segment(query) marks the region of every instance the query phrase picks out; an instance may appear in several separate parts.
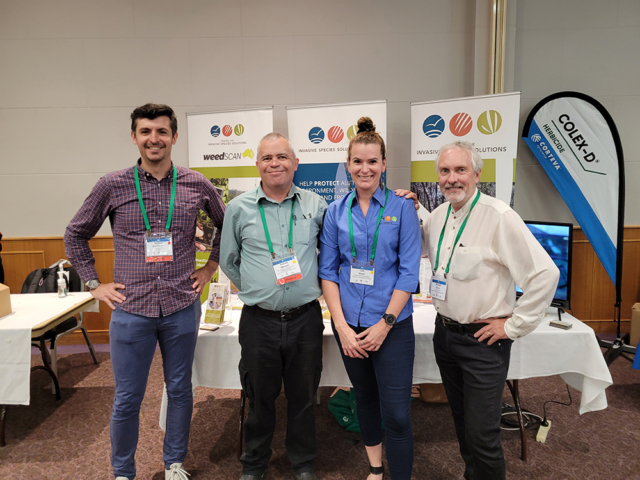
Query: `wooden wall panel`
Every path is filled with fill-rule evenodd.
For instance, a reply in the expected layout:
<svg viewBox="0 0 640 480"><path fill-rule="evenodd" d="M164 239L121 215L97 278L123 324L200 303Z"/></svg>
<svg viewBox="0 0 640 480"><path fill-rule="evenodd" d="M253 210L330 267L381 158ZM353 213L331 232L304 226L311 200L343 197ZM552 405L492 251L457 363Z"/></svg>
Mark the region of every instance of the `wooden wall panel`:
<svg viewBox="0 0 640 480"><path fill-rule="evenodd" d="M30 272L37 269L46 267L45 256L43 250L36 250L32 251L5 251L1 252L3 264L5 272L5 284L10 288L10 293L15 294L20 293L24 281Z"/></svg>
<svg viewBox="0 0 640 480"><path fill-rule="evenodd" d="M575 228L574 239L571 301L574 315L592 326L597 332L612 333L616 330L614 319L615 290L613 285L581 229ZM30 238L6 238L2 241L3 249L2 255L6 273L6 282L14 293L19 292L25 277L32 270L50 265L61 258L65 258L63 240L59 237L34 237ZM640 300L640 226L626 226L625 230L623 276L622 332L628 331L632 305ZM96 266L100 279L104 282L113 282L113 269L114 255L112 238L105 236L92 239L90 245L96 259ZM100 304L100 313L86 314L85 321L94 343L107 343L111 311L106 305ZM81 335L67 337L69 343L83 343Z"/></svg>

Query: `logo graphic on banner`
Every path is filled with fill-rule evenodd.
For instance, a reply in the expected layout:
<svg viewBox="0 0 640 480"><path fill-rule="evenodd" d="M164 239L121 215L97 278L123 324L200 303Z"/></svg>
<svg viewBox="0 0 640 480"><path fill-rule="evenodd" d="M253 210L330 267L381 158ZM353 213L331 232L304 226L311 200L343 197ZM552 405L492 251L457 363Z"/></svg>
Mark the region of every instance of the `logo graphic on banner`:
<svg viewBox="0 0 640 480"><path fill-rule="evenodd" d="M437 115L431 115L425 119L422 127L423 131L426 136L431 138L435 138L441 135L445 128L445 121L441 116Z"/></svg>
<svg viewBox="0 0 640 480"><path fill-rule="evenodd" d="M242 154L242 156L243 158L247 157L253 159L254 157L254 153L252 149L246 149Z"/></svg>
<svg viewBox="0 0 640 480"><path fill-rule="evenodd" d="M210 132L213 137L218 137L220 134L220 127L216 125L215 125L211 128Z"/></svg>
<svg viewBox="0 0 640 480"><path fill-rule="evenodd" d="M339 143L344 137L344 133L342 129L338 126L334 126L329 129L328 134L328 139L333 143Z"/></svg>
<svg viewBox="0 0 640 480"><path fill-rule="evenodd" d="M237 124L234 129L234 134L235 132L236 136L241 136L244 132L244 126L241 124Z"/></svg>
<svg viewBox="0 0 640 480"><path fill-rule="evenodd" d="M347 154L349 141L357 134L357 122L360 117L367 116L371 118L376 126L376 130L384 139L386 135L386 102L369 102L353 104L321 105L306 107L287 107L287 112L290 140L297 150L300 162L293 181L298 187L308 189L322 195L328 203L349 193L352 185L351 178L346 165Z"/></svg>
<svg viewBox="0 0 640 480"><path fill-rule="evenodd" d="M325 135L323 130L319 127L313 127L309 132L309 139L313 144L317 144L321 143L324 139Z"/></svg>
<svg viewBox="0 0 640 480"><path fill-rule="evenodd" d="M439 150L443 145L458 141L468 141L474 145L484 160L479 186L483 193L496 197L508 204L513 205L515 178L515 162L518 138L519 108L519 93L508 93L440 101L413 103L411 107L411 131L412 189L418 196L420 203L430 212L445 201L439 189L437 173L435 169L435 159Z"/></svg>
<svg viewBox="0 0 640 480"><path fill-rule="evenodd" d="M231 135L232 133L232 127L229 125L225 125L223 128L223 135L227 137Z"/></svg>
<svg viewBox="0 0 640 480"><path fill-rule="evenodd" d="M496 133L500 128L502 124L502 118L499 112L492 110L488 110L481 114L477 121L477 127L480 132L486 135L490 135Z"/></svg>
<svg viewBox="0 0 640 480"><path fill-rule="evenodd" d="M449 124L450 131L455 135L459 137L463 136L469 133L471 130L473 123L471 116L466 113L462 112L453 116Z"/></svg>

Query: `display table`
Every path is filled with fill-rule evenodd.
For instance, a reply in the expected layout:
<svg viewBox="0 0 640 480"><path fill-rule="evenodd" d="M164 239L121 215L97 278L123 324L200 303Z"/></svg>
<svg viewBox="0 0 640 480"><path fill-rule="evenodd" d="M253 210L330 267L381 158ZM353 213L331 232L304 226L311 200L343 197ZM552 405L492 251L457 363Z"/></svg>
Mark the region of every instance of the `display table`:
<svg viewBox="0 0 640 480"><path fill-rule="evenodd" d="M607 408L605 389L612 384L612 379L592 329L568 314L563 314L563 320L574 325L569 331L549 326L549 320L557 319L557 309L550 309L546 318L534 332L513 343L508 379L515 380L544 376L559 375L570 386L582 392L579 414ZM232 313L231 320L213 332L201 330L197 341L192 376L194 388L200 386L223 389L241 389L238 370L240 358L240 346L238 340L239 309L227 310L226 315ZM414 327L416 338L416 346L413 379L413 384L430 383L442 383L435 359L432 342L436 312L431 304L415 304ZM323 351L323 367L320 386L351 387L329 320L325 320ZM160 426L164 429L167 397L163 395L160 417Z"/></svg>
<svg viewBox="0 0 640 480"><path fill-rule="evenodd" d="M89 292L71 292L67 297L58 298L57 293L27 294L15 294L10 296L13 313L0 318L0 407L0 446L4 446L4 424L7 405L28 405L30 401L31 345L31 339L39 337L68 319L90 308L96 301ZM55 379L55 374L47 364L42 367Z"/></svg>

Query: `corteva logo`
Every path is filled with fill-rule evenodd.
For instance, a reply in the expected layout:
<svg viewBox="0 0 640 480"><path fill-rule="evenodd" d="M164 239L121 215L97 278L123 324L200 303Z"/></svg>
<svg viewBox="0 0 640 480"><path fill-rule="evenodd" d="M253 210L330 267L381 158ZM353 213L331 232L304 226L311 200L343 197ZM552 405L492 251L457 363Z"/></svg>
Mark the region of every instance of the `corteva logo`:
<svg viewBox="0 0 640 480"><path fill-rule="evenodd" d="M476 122L478 131L483 134L487 135L491 135L495 133L501 128L502 122L501 114L495 110L488 110L480 114ZM467 113L463 112L459 112L452 117L449 121L449 131L454 135L460 137L467 135L471 131L474 122L471 116ZM436 113L427 117L424 121L422 127L423 133L430 138L437 138L444 132L446 125L445 119Z"/></svg>
<svg viewBox="0 0 640 480"><path fill-rule="evenodd" d="M242 124L238 124L233 128L229 125L225 125L222 129L217 125L212 126L210 130L210 134L214 137L218 137L221 132L224 136L228 137L235 133L236 136L240 136L244 133L245 129Z"/></svg>
<svg viewBox="0 0 640 480"><path fill-rule="evenodd" d="M253 159L253 153L250 149L242 153L231 153L209 154L204 154L203 156L204 160L241 160L243 157L248 156Z"/></svg>
<svg viewBox="0 0 640 480"><path fill-rule="evenodd" d="M498 111L493 110L489 110L482 113L479 117L477 121L477 127L480 133L487 135L491 135L499 130L502 124L502 120L501 116Z"/></svg>
<svg viewBox="0 0 640 480"><path fill-rule="evenodd" d="M538 143L541 139L541 135L537 134L535 134L531 136L531 140L536 143Z"/></svg>

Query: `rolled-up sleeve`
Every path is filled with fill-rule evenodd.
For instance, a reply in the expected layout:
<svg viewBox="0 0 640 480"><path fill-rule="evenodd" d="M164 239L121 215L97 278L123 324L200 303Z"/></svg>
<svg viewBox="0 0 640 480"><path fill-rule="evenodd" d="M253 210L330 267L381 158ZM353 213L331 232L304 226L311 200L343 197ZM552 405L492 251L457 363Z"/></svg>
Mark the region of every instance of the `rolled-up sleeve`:
<svg viewBox="0 0 640 480"><path fill-rule="evenodd" d="M398 279L393 289L411 293L416 292L419 282L419 275L421 248L421 238L419 218L415 209L413 200L402 200L402 219L400 224L398 250Z"/></svg>
<svg viewBox="0 0 640 480"><path fill-rule="evenodd" d="M203 196L205 200L205 210L209 216L217 230L217 234L213 240L209 260L218 263L220 258L221 233L223 226L225 211L225 206L221 199L218 191L209 181L205 181Z"/></svg>

